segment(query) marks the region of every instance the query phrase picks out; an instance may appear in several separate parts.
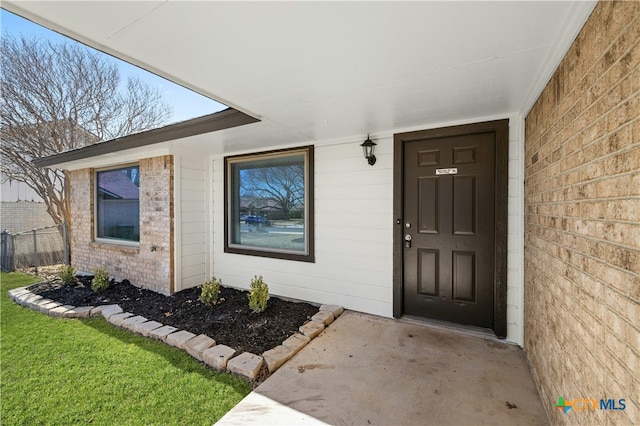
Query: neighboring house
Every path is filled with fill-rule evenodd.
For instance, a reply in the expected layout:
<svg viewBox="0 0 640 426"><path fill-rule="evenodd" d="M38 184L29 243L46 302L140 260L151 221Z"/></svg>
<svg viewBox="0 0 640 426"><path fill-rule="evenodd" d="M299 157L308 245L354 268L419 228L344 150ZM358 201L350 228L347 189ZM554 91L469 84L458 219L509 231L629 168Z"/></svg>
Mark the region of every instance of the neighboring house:
<svg viewBox="0 0 640 426"><path fill-rule="evenodd" d="M2 249L3 257L2 270L11 270L34 266L34 233L39 254L38 261L40 266L44 265L62 263L65 258L64 243L58 228L54 227L55 223L52 217L48 213L46 205L33 189L23 182L12 181L3 176L0 197L0 231L13 234L5 240L4 235Z"/></svg>
<svg viewBox="0 0 640 426"><path fill-rule="evenodd" d="M45 203L42 200L29 186L22 182L12 181L8 179L2 179L0 193L0 230L15 233L42 227L54 225L54 221L48 213Z"/></svg>
<svg viewBox="0 0 640 426"><path fill-rule="evenodd" d="M0 201L5 202L14 202L23 201L40 203L44 202L35 191L25 183L12 180L3 175L0 179L1 188L0 191Z"/></svg>
<svg viewBox="0 0 640 426"><path fill-rule="evenodd" d="M27 184L13 179L3 173L0 177L0 226L2 231L7 230L12 233L21 232L43 227L55 225L55 221L48 212L46 204L39 194ZM84 129L68 121L59 121L57 122L48 122L43 125L32 125L21 127L3 129L2 138L8 138L15 137L18 145L22 146L25 134L51 140L52 132L64 135L65 139L72 141L73 146L82 146L98 142L99 138ZM3 161L15 166L15 163L11 161L12 157L3 155ZM3 144L3 149L11 150L11 143ZM43 149L51 149L52 144L44 144ZM16 168L20 175L24 175L24 170ZM56 187L57 191L61 189L61 185Z"/></svg>
<svg viewBox="0 0 640 426"><path fill-rule="evenodd" d="M288 209L283 209L282 204L275 200L270 198L252 197L244 197L240 196L240 211L241 215L257 215L262 216L270 220L279 220L299 219L303 218L304 212L304 203L295 203Z"/></svg>
<svg viewBox="0 0 640 426"><path fill-rule="evenodd" d="M70 170L74 221L72 264L83 271L103 266L114 276L166 294L195 286L214 275L228 285L246 288L252 275L263 274L271 293L386 316L432 318L488 329L525 349L548 414L554 423L585 422L639 423L640 353L640 147L639 2L353 3L165 3L152 10L141 3L104 4L77 9L8 0L9 9L182 81L185 85L218 95L239 107L186 122L42 159L38 164ZM283 169L292 165L303 171L295 183L304 187L303 233L248 232L241 222L243 177L251 170ZM100 235L101 210L95 207L101 172L132 167L139 169L139 239ZM559 398L626 399L626 411L574 411L571 418L553 406ZM364 159L360 147L369 132L375 144L375 164ZM169 20L182 30L167 33L164 26Z"/></svg>

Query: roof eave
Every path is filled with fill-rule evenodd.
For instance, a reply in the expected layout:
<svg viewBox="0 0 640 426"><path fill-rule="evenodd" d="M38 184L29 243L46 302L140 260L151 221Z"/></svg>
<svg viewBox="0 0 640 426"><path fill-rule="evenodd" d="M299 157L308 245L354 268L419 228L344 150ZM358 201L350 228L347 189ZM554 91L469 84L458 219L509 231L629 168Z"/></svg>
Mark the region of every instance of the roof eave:
<svg viewBox="0 0 640 426"><path fill-rule="evenodd" d="M91 145L85 147L40 158L33 160L33 164L39 167L50 167L69 162L141 147L197 135L254 123L261 120L229 107L225 110L193 119L138 133Z"/></svg>

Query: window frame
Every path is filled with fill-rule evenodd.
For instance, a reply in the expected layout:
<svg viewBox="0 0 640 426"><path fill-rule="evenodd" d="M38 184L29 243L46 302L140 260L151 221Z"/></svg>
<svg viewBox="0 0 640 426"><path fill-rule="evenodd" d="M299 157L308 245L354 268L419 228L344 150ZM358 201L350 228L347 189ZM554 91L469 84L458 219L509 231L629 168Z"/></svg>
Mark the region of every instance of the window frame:
<svg viewBox="0 0 640 426"><path fill-rule="evenodd" d="M314 145L300 147L229 156L224 157L224 252L228 253L306 262L315 262L314 231ZM294 154L303 154L305 163L304 173L305 179L305 205L304 209L305 239L305 252L300 252L235 244L231 243L233 232L232 227L235 223L228 220L233 216L231 211L233 198L231 192L233 188L232 165L240 163L292 155Z"/></svg>
<svg viewBox="0 0 640 426"><path fill-rule="evenodd" d="M106 237L98 237L99 218L98 215L99 210L98 201L99 192L98 187L98 173L103 172L125 169L133 167L138 167L138 174L140 174L140 164L136 162L134 163L129 163L113 166L104 167L93 170L93 179L94 183L93 188L93 214L94 218L93 229L93 240L97 243L101 243L140 248L140 241L129 240ZM140 195L139 193L138 204L138 224L139 234L141 234L140 213Z"/></svg>

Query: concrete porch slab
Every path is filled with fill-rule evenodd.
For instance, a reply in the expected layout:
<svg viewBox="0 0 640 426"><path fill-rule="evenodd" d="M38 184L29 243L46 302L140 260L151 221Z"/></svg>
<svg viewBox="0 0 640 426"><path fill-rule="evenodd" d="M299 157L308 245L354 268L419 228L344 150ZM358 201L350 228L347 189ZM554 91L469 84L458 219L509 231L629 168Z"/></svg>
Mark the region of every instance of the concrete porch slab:
<svg viewBox="0 0 640 426"><path fill-rule="evenodd" d="M547 424L548 420L539 397L523 352L520 348L497 340L428 325L408 323L349 311L345 311L329 328L306 346L221 419L218 425L280 424L389 425L444 424Z"/></svg>
<svg viewBox="0 0 640 426"><path fill-rule="evenodd" d="M215 424L218 425L252 425L273 426L328 425L312 416L295 410L275 400L271 399L256 392L252 392L244 398L238 406L228 413Z"/></svg>

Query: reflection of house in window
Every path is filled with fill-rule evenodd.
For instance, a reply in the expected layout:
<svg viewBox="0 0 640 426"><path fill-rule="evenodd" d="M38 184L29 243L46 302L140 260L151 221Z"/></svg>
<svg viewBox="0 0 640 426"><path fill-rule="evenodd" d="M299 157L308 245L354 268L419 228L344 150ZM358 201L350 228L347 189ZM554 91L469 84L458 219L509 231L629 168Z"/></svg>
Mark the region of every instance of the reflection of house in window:
<svg viewBox="0 0 640 426"><path fill-rule="evenodd" d="M240 215L254 215L264 217L270 220L302 220L304 215L304 204L299 202L291 205L290 210L285 212L282 207L282 203L270 198L255 197L251 196L244 197L240 197Z"/></svg>
<svg viewBox="0 0 640 426"><path fill-rule="evenodd" d="M129 167L102 171L96 173L97 189L97 202L96 213L97 221L96 238L102 238L138 242L140 233L139 226L139 186L140 182L138 165Z"/></svg>

